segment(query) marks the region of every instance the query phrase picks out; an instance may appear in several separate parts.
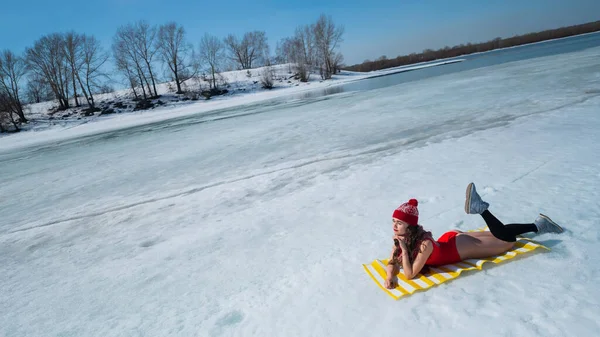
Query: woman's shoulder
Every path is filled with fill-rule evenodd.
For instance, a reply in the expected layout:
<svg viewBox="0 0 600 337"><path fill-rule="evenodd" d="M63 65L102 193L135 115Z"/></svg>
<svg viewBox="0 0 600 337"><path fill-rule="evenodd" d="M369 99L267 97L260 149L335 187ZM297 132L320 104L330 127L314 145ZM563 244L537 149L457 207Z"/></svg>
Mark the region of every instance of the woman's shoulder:
<svg viewBox="0 0 600 337"><path fill-rule="evenodd" d="M432 244L436 243L436 240L435 240L430 232L428 232L421 236L420 242L423 244L427 243L428 244Z"/></svg>
<svg viewBox="0 0 600 337"><path fill-rule="evenodd" d="M430 237L426 237L422 239L420 243L421 249L421 250L428 249L433 249L434 245L435 244L436 244L434 239Z"/></svg>

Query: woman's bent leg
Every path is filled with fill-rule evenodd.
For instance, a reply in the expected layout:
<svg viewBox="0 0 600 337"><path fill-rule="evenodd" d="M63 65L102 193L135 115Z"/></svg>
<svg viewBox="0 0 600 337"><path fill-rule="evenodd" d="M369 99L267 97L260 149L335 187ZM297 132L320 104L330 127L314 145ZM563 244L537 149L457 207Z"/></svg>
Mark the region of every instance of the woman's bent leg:
<svg viewBox="0 0 600 337"><path fill-rule="evenodd" d="M510 242L516 242L516 236L524 233L531 232L538 232L536 225L532 223L530 224L513 224L505 225L492 214L489 210L485 210L481 215L486 223L492 234L497 238L503 241Z"/></svg>
<svg viewBox="0 0 600 337"><path fill-rule="evenodd" d="M461 258L462 259L483 258L504 253L514 247L515 242L508 242L498 239L490 232L470 232L468 233L462 233L456 236L456 247Z"/></svg>

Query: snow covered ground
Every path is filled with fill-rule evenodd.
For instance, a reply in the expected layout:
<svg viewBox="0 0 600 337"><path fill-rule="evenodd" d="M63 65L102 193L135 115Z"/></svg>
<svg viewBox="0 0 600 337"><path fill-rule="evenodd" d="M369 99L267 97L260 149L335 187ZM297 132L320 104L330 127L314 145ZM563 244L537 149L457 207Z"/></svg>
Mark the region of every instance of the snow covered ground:
<svg viewBox="0 0 600 337"><path fill-rule="evenodd" d="M364 92L356 92L272 105L247 105L181 120L166 121L119 132L98 133L101 129L119 126L108 122L89 123L62 133L63 143L52 142L59 137L53 130L2 139L13 152L0 153L0 334L7 336L366 336L378 335L491 336L595 336L599 328L600 230L600 47L585 51L505 64ZM530 222L542 211L567 229L566 234L537 236L538 240L552 249L468 274L456 280L395 302L382 292L364 272L360 264L388 256L391 246L391 213L401 203L413 197L419 199L420 222L437 235L451 228L466 230L484 225L481 217L463 214L464 190L469 181L474 181L492 210L504 222ZM17 151L15 146L32 139L43 145ZM148 112L144 120L165 116ZM183 108L172 113L192 114ZM88 133L88 138L66 139Z"/></svg>

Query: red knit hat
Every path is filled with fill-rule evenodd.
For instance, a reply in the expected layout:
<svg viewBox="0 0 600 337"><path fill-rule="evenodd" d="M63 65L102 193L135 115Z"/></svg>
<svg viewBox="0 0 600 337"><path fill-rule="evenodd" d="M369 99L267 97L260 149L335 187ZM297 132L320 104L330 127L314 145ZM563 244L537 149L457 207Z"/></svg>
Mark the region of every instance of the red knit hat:
<svg viewBox="0 0 600 337"><path fill-rule="evenodd" d="M401 205L393 212L393 218L395 218L406 222L410 225L415 227L418 223L419 214L417 206L418 206L418 201L415 199L410 199L408 202Z"/></svg>

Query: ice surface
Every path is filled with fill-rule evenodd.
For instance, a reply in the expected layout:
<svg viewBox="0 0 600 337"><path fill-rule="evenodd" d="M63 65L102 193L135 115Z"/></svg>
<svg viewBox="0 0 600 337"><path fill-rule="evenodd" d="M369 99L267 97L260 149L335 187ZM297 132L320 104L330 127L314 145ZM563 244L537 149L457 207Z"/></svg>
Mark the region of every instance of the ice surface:
<svg viewBox="0 0 600 337"><path fill-rule="evenodd" d="M271 106L249 106L212 115L143 126L121 132L95 134L76 140L46 138L47 145L2 155L0 203L0 333L9 336L366 336L376 335L495 336L592 336L597 334L599 313L600 197L600 47L580 52L488 67L367 92L349 93ZM483 225L481 217L463 214L464 190L468 182L474 181L498 218L506 222L532 222L540 211L568 230L561 235L547 234L536 238L553 249L469 275L399 301L390 300L365 274L360 264L387 256L391 248L391 211L413 196L419 200L420 222L437 235L450 228L466 230ZM217 116L244 113L240 116L214 120Z"/></svg>
<svg viewBox="0 0 600 337"><path fill-rule="evenodd" d="M312 74L306 83L295 81L276 81L272 90L261 89L260 79L264 68L251 69L251 78L244 70L224 72L220 74L225 80L232 94L199 101L169 101L175 98L169 88L173 83L157 84L157 91L166 104L150 110L131 111L131 108L122 114L86 117L80 117L81 107L67 110L71 117L50 120L48 114L58 103L50 101L26 105L26 116L32 122L21 126L26 132L15 134L0 134L0 152L39 144L106 132L112 130L117 130L195 115L211 114L220 109L238 109L243 106L259 103L267 104L274 99L285 97L291 97L313 92L317 89L326 90L340 85L365 79L414 70L440 66L464 61L464 59L450 59L391 68L369 72L358 72L346 71L333 75L331 80L323 81L317 74ZM111 101L118 102L133 106L130 90L121 90L96 96L96 102ZM277 78L290 78L289 65L277 65L270 68ZM189 83L190 88L197 89L193 83Z"/></svg>

